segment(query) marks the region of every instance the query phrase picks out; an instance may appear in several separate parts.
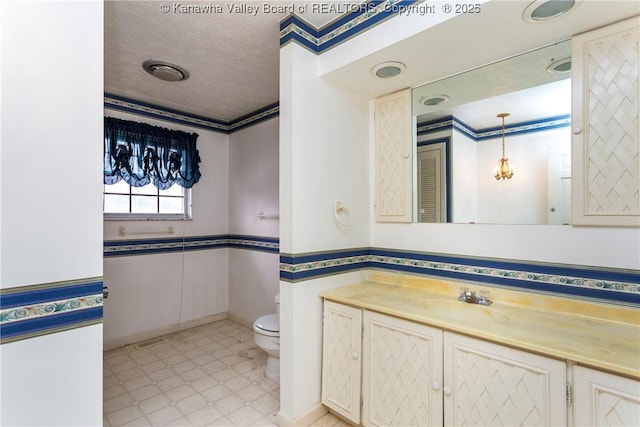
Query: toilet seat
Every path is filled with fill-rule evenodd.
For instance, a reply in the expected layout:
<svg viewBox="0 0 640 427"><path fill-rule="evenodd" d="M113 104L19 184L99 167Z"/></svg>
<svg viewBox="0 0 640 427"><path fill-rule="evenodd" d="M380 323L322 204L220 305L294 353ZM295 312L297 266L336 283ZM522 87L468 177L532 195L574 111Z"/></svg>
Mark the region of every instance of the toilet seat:
<svg viewBox="0 0 640 427"><path fill-rule="evenodd" d="M271 315L266 315L259 318L255 321L253 327L254 331L263 335L275 337L279 337L279 319L277 314L269 314Z"/></svg>

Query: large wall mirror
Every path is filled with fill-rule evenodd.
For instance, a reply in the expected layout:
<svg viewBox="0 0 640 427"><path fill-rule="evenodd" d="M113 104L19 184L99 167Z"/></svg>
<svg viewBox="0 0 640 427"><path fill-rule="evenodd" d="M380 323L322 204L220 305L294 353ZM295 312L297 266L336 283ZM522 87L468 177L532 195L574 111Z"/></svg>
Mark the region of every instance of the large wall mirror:
<svg viewBox="0 0 640 427"><path fill-rule="evenodd" d="M571 42L567 40L415 88L412 93L413 113L416 119L416 135L414 203L414 222L486 223L493 224L568 224L571 217L571 139L570 124L571 102ZM503 162L503 174L499 172L503 151L509 168Z"/></svg>

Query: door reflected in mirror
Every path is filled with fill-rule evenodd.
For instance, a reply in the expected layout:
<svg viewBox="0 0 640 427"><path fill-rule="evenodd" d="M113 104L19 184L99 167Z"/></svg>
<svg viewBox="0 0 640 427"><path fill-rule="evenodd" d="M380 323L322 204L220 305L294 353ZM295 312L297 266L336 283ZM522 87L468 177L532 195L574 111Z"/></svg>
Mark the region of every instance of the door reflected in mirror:
<svg viewBox="0 0 640 427"><path fill-rule="evenodd" d="M415 88L412 95L417 126L415 174L416 181L414 221L421 222L489 223L498 224L568 224L570 220L571 192L571 143L570 122L571 100L570 61L571 50L570 41L565 41ZM508 159L508 167L514 171L511 178L497 174L503 157Z"/></svg>

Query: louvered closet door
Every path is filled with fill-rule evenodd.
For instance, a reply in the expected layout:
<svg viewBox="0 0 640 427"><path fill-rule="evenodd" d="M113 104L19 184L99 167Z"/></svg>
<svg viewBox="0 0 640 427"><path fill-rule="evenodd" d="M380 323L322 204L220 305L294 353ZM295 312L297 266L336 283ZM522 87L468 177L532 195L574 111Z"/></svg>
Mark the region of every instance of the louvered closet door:
<svg viewBox="0 0 640 427"><path fill-rule="evenodd" d="M433 426L442 425L442 331L412 322L376 313L365 311L364 315L363 370L363 411L362 424L369 426Z"/></svg>
<svg viewBox="0 0 640 427"><path fill-rule="evenodd" d="M566 426L566 366L564 362L455 334L444 332L444 408L445 426Z"/></svg>
<svg viewBox="0 0 640 427"><path fill-rule="evenodd" d="M322 388L322 403L347 419L357 424L360 422L361 360L362 310L329 301L324 301L323 357Z"/></svg>
<svg viewBox="0 0 640 427"><path fill-rule="evenodd" d="M579 366L575 366L573 371L574 409L574 425L579 426L591 426L595 427L614 426L640 426L640 382L610 374Z"/></svg>
<svg viewBox="0 0 640 427"><path fill-rule="evenodd" d="M444 184L444 144L436 144L418 148L417 155L418 183L418 221L432 223L445 221L445 207L444 198L446 191Z"/></svg>

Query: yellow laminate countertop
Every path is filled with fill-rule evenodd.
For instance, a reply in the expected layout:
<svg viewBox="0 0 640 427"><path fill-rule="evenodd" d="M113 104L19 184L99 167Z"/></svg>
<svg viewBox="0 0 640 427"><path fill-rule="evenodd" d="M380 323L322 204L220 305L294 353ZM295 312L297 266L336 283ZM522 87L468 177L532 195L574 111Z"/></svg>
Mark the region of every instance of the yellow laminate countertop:
<svg viewBox="0 0 640 427"><path fill-rule="evenodd" d="M406 275L391 276L387 273L373 273L372 281L326 291L320 294L325 299L414 321L446 330L585 365L640 379L640 310L629 307L576 300L566 298L425 278L417 278ZM485 306L457 301L457 297L462 286L478 292L484 289L489 290L493 304Z"/></svg>

